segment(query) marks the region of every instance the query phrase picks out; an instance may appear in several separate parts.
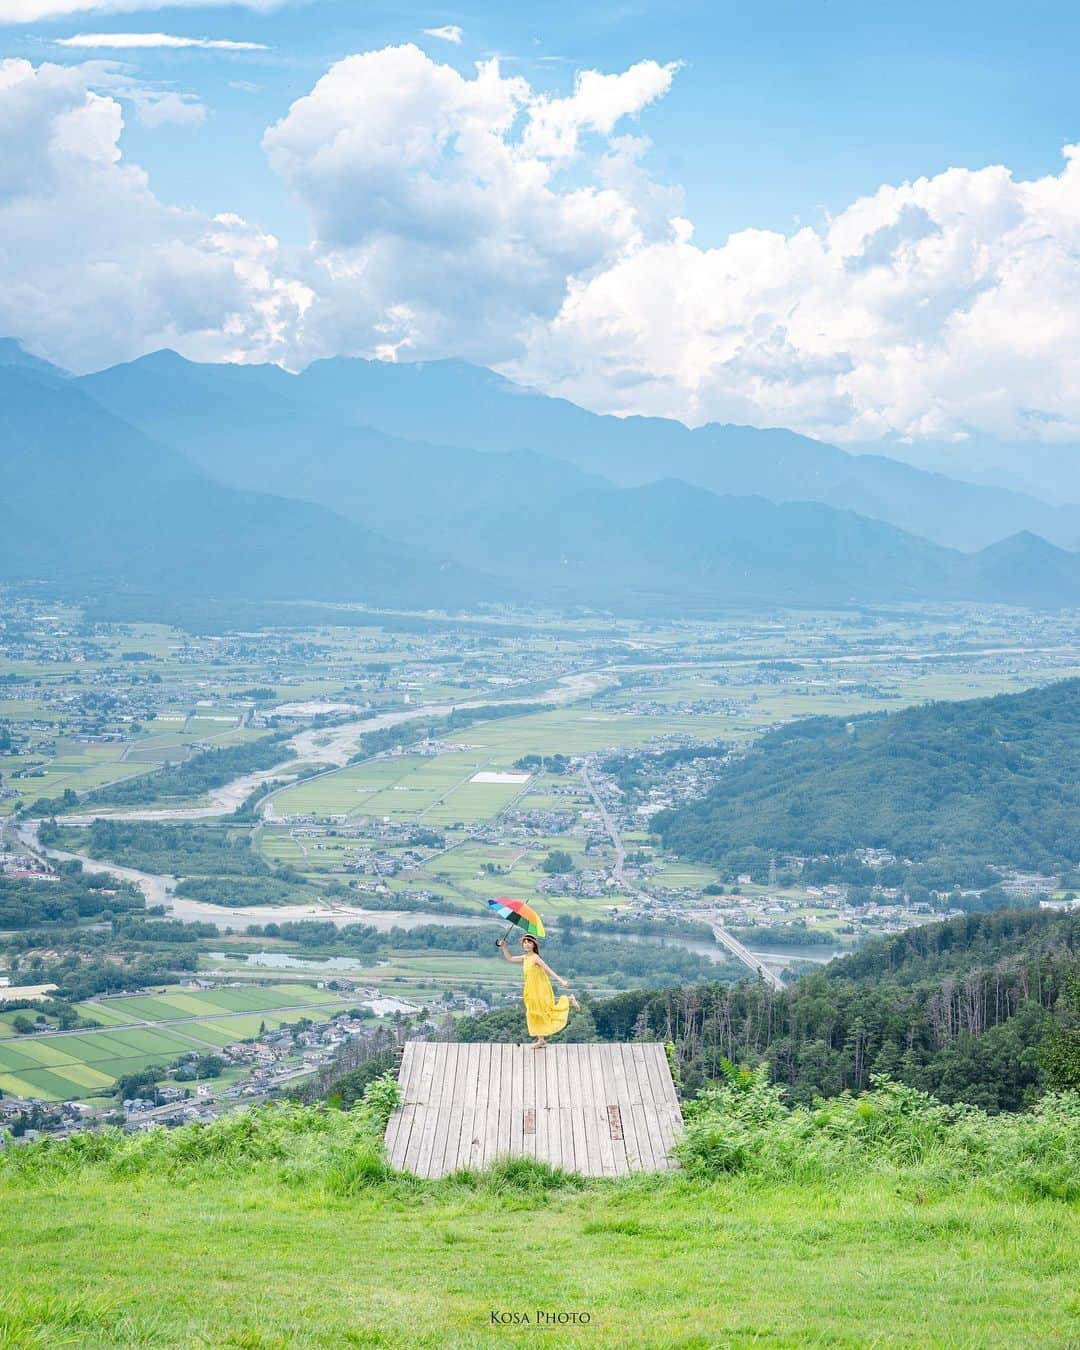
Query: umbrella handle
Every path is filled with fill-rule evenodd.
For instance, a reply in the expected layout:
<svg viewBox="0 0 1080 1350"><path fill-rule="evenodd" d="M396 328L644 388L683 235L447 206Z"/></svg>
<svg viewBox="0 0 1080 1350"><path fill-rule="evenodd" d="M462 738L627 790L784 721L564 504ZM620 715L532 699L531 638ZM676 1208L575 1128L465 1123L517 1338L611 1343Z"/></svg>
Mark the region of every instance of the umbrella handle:
<svg viewBox="0 0 1080 1350"><path fill-rule="evenodd" d="M507 927L504 933L500 939L496 939L496 945L497 947L505 944L507 938L515 926L512 923L507 925Z"/></svg>

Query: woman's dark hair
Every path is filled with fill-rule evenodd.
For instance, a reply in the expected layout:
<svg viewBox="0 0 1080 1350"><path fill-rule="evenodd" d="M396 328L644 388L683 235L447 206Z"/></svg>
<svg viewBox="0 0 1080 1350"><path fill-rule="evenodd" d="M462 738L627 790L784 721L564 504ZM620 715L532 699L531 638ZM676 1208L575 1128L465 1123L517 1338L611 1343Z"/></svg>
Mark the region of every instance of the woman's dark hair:
<svg viewBox="0 0 1080 1350"><path fill-rule="evenodd" d="M523 942L527 941L533 944L533 950L534 954L539 955L540 953L539 941L531 934L524 934L521 940Z"/></svg>

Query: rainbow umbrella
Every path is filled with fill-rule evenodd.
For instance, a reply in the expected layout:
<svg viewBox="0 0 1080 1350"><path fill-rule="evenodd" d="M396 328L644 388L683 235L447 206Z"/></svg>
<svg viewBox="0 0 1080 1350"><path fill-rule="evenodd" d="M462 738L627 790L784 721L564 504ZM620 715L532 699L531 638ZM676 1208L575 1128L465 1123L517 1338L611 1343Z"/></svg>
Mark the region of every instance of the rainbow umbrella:
<svg viewBox="0 0 1080 1350"><path fill-rule="evenodd" d="M544 925L538 913L523 901L506 897L488 899L489 909L498 917L507 921L508 927L499 942L503 942L514 926L521 928L524 932L538 938L545 937Z"/></svg>

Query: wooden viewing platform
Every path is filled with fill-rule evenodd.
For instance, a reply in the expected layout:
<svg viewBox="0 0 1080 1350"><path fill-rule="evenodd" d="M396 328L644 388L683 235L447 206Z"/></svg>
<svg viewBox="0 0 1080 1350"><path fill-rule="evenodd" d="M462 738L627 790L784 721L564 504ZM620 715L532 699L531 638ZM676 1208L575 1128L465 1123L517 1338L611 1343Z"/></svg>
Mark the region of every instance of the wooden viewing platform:
<svg viewBox="0 0 1080 1350"><path fill-rule="evenodd" d="M610 1176L672 1168L670 1152L683 1119L663 1046L654 1042L550 1044L545 1048L499 1043L407 1042L399 1073L400 1103L387 1122L386 1145L392 1166L430 1179L445 1176L459 1169L481 1170L501 1158L530 1157L589 1176Z"/></svg>

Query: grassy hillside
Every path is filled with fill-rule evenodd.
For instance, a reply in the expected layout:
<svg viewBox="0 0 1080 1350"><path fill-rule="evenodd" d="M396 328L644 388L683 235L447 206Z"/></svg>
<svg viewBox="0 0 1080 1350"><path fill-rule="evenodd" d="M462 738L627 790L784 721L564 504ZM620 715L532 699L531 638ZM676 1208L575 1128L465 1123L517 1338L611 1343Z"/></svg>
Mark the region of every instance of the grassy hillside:
<svg viewBox="0 0 1080 1350"><path fill-rule="evenodd" d="M1019 694L921 706L883 717L805 719L771 733L729 771L706 799L655 818L666 845L690 857L720 862L754 850L778 854L844 854L861 847L887 848L902 858L947 860L959 880L967 862L1055 869L1080 862L1080 834L1075 827L1080 805L1080 680L1069 680Z"/></svg>
<svg viewBox="0 0 1080 1350"><path fill-rule="evenodd" d="M688 1126L681 1173L591 1182L521 1161L431 1184L387 1172L378 1143L387 1099L381 1083L351 1112L275 1107L169 1133L90 1136L0 1154L0 1193L7 1238L0 1251L0 1343L13 1345L470 1346L536 1337L536 1325L492 1327L491 1312L576 1313L590 1321L544 1329L567 1345L703 1346L717 1344L1068 1344L1080 1337L1074 1258L1080 1235L1080 1098L1047 1100L1038 1114L992 1120L973 1110L956 1115L906 1090L889 1088L818 1111L788 1112L758 1078L737 1075L702 1104Z"/></svg>

